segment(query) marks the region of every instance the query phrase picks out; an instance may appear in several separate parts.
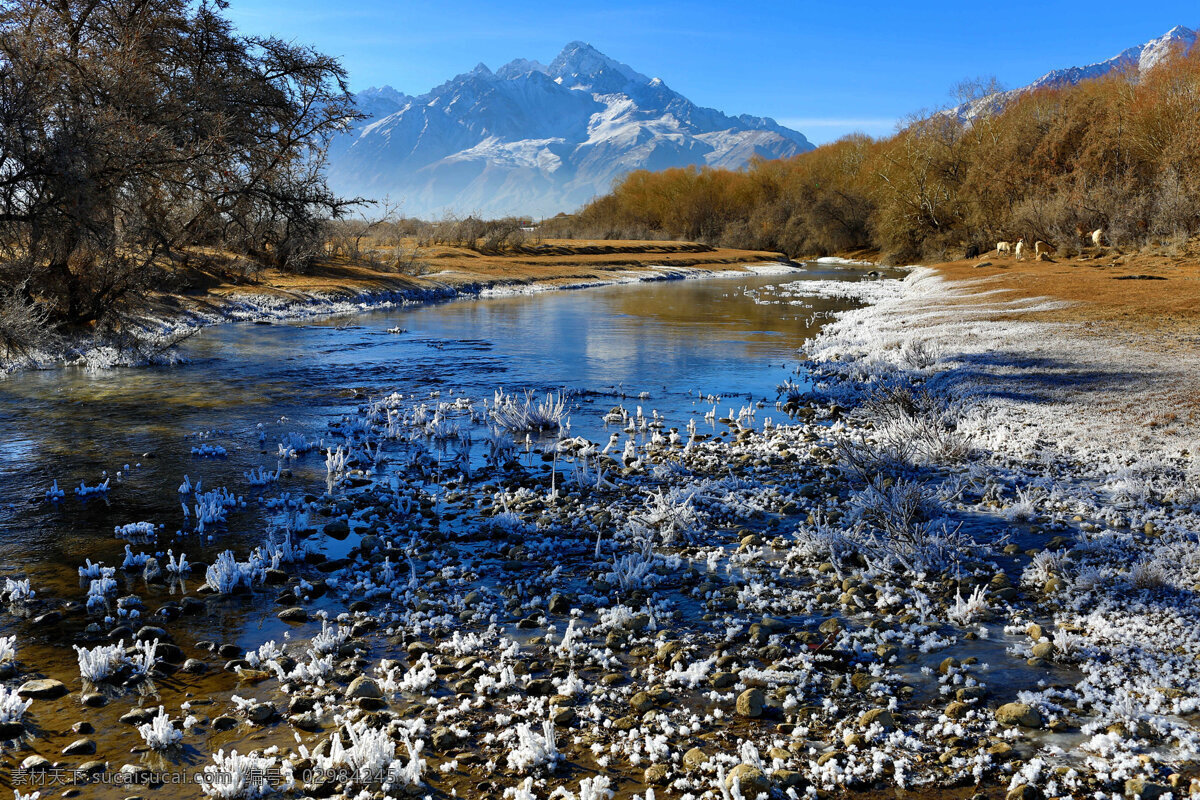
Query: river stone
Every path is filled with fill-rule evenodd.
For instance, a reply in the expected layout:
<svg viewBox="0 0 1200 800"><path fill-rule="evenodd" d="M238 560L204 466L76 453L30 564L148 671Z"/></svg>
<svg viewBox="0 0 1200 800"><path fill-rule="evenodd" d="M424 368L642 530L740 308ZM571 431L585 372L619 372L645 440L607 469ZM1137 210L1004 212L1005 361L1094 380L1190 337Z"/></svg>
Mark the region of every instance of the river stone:
<svg viewBox="0 0 1200 800"><path fill-rule="evenodd" d="M635 694L630 701L631 708L638 713L643 713L652 709L654 705L654 701L649 694L643 691ZM740 700L739 702L739 711L740 709Z"/></svg>
<svg viewBox="0 0 1200 800"><path fill-rule="evenodd" d="M736 682L736 674L725 671L714 673L711 679L711 684L714 689L724 689L733 686Z"/></svg>
<svg viewBox="0 0 1200 800"><path fill-rule="evenodd" d="M799 772L785 769L781 769L772 773L772 780L784 789L799 788L804 784L805 780L803 775Z"/></svg>
<svg viewBox="0 0 1200 800"><path fill-rule="evenodd" d="M661 763L656 763L647 768L644 773L644 782L648 785L661 785L666 783L669 775L670 769L669 765Z"/></svg>
<svg viewBox="0 0 1200 800"><path fill-rule="evenodd" d="M877 678L866 672L861 671L854 673L851 677L851 684L854 689L860 693L865 693L877 682Z"/></svg>
<svg viewBox="0 0 1200 800"><path fill-rule="evenodd" d="M755 797L760 794L769 792L770 788L769 783L761 770L750 764L742 763L733 768L726 777L725 788L732 790L735 785L739 786L741 794L746 797Z"/></svg>
<svg viewBox="0 0 1200 800"><path fill-rule="evenodd" d="M29 772L40 772L49 769L53 766L51 762L43 756L34 754L27 757L21 762L21 768Z"/></svg>
<svg viewBox="0 0 1200 800"><path fill-rule="evenodd" d="M308 618L308 612L304 609L300 607L292 607L281 611L277 614L278 618L287 622L305 622Z"/></svg>
<svg viewBox="0 0 1200 800"><path fill-rule="evenodd" d="M246 708L247 719L256 724L263 724L272 718L275 714L276 710L272 704L268 703L255 703Z"/></svg>
<svg viewBox="0 0 1200 800"><path fill-rule="evenodd" d="M194 674L200 674L206 672L208 669L208 665L203 661L193 658L189 658L184 663L182 667L183 671Z"/></svg>
<svg viewBox="0 0 1200 800"><path fill-rule="evenodd" d="M946 717L957 720L965 717L971 708L967 703L960 701L954 701L948 704L944 712Z"/></svg>
<svg viewBox="0 0 1200 800"><path fill-rule="evenodd" d="M213 729L217 731L226 731L235 728L238 724L238 720L234 717L226 715L222 715L215 718L212 725Z"/></svg>
<svg viewBox="0 0 1200 800"><path fill-rule="evenodd" d="M1126 780L1124 787L1126 796L1143 800L1156 800L1171 791L1170 787L1148 781L1144 778L1139 777Z"/></svg>
<svg viewBox="0 0 1200 800"><path fill-rule="evenodd" d="M376 681L369 677L359 675L351 682L347 690L346 697L353 699L360 698L381 699L383 695Z"/></svg>
<svg viewBox="0 0 1200 800"><path fill-rule="evenodd" d="M101 693L97 692L88 692L81 695L81 701L83 705L94 708L104 707L108 701L107 697Z"/></svg>
<svg viewBox="0 0 1200 800"><path fill-rule="evenodd" d="M1000 724L1008 726L1018 726L1030 728L1038 728L1042 726L1043 720L1041 714L1036 708L1026 703L1012 702L1003 705L996 709L995 716Z"/></svg>
<svg viewBox="0 0 1200 800"><path fill-rule="evenodd" d="M451 730L445 726L439 726L434 728L431 734L431 742L436 752L446 752L456 745L458 739Z"/></svg>
<svg viewBox="0 0 1200 800"><path fill-rule="evenodd" d="M1043 796L1041 791L1035 787L1027 784L1020 784L1009 791L1006 795L1006 800L1042 800Z"/></svg>
<svg viewBox="0 0 1200 800"><path fill-rule="evenodd" d="M325 535L338 540L344 540L349 534L349 522L343 519L338 519L329 523L324 526L324 531Z"/></svg>
<svg viewBox="0 0 1200 800"><path fill-rule="evenodd" d="M741 716L749 718L756 718L761 717L765 700L763 690L756 688L751 688L746 690L739 695L736 702L736 712Z"/></svg>
<svg viewBox="0 0 1200 800"><path fill-rule="evenodd" d="M0 740L9 740L17 737L24 733L24 727L22 723L18 721L8 721L0 723Z"/></svg>
<svg viewBox="0 0 1200 800"><path fill-rule="evenodd" d="M163 578L163 571L157 558L151 557L146 560L143 570L143 580L148 583L152 583L161 582Z"/></svg>
<svg viewBox="0 0 1200 800"><path fill-rule="evenodd" d="M1054 653L1054 645L1048 641L1041 641L1033 646L1031 653L1034 658L1047 659L1051 657Z"/></svg>
<svg viewBox="0 0 1200 800"><path fill-rule="evenodd" d="M869 710L860 716L858 723L860 727L867 728L874 724L878 724L886 731L890 731L895 730L897 726L894 718L888 710L877 708Z"/></svg>
<svg viewBox="0 0 1200 800"><path fill-rule="evenodd" d="M91 755L96 753L97 747L95 741L87 738L81 738L66 746L62 751L63 755L73 756L76 755Z"/></svg>
<svg viewBox="0 0 1200 800"><path fill-rule="evenodd" d="M55 699L68 694L69 690L63 682L53 679L36 679L25 682L17 690L18 695L25 698L42 699Z"/></svg>
<svg viewBox="0 0 1200 800"><path fill-rule="evenodd" d="M690 771L699 770L709 759L708 754L702 749L698 747L693 747L686 752L683 758L683 763L685 768Z"/></svg>

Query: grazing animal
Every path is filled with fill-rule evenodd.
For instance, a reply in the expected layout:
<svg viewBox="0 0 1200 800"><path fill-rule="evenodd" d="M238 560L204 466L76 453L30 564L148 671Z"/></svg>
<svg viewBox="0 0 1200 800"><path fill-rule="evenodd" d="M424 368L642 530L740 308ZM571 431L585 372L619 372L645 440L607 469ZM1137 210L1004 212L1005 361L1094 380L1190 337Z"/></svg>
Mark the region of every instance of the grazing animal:
<svg viewBox="0 0 1200 800"><path fill-rule="evenodd" d="M1035 252L1035 257L1040 257L1044 255L1047 255L1055 249L1054 247L1043 241L1039 240L1035 242L1034 248Z"/></svg>
<svg viewBox="0 0 1200 800"><path fill-rule="evenodd" d="M1012 243L1005 241L998 241L996 247L996 252L998 256L1001 254L1011 254L1013 247Z"/></svg>
<svg viewBox="0 0 1200 800"><path fill-rule="evenodd" d="M1103 228L1098 228L1091 232L1090 236L1093 246L1099 247L1102 245L1103 237Z"/></svg>
<svg viewBox="0 0 1200 800"><path fill-rule="evenodd" d="M1016 242L1014 249L1014 253L1016 260L1020 261L1024 259L1025 246L1023 237Z"/></svg>

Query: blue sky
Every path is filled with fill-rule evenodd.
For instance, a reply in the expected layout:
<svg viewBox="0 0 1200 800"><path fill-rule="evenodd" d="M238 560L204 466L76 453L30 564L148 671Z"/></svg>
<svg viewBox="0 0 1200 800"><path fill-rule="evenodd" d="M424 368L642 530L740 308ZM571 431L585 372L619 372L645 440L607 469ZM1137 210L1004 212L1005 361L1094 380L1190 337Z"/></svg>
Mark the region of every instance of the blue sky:
<svg viewBox="0 0 1200 800"><path fill-rule="evenodd" d="M1200 26L1200 6L1193 2L988 3L800 2L627 2L581 3L534 0L504 3L462 2L420 3L355 0L233 0L228 12L244 34L271 34L309 44L343 58L355 90L385 83L410 94L421 93L482 61L493 69L518 56L549 62L568 41L581 40L648 75L658 77L696 103L728 112L771 116L821 143L857 129L875 135L889 134L903 115L949 102L951 87L962 79L992 74L1008 87L1025 84L1051 69L1103 60L1132 45L1159 36L1175 25Z"/></svg>

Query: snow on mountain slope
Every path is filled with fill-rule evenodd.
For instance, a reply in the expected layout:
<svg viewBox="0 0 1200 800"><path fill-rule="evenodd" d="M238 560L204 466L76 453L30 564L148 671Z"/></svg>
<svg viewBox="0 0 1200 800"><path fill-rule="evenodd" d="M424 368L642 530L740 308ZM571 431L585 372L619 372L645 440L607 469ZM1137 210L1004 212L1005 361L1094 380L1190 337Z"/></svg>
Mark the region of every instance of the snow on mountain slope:
<svg viewBox="0 0 1200 800"><path fill-rule="evenodd" d="M1189 52L1197 41L1198 31L1181 26L1176 26L1162 36L1145 43L1127 49L1112 58L1088 65L1052 70L1025 87L998 93L954 107L949 111L965 121L1001 109L1004 105L1025 92L1043 88L1076 84L1084 80L1100 77L1115 72L1123 72L1135 76L1153 68L1173 55Z"/></svg>
<svg viewBox="0 0 1200 800"><path fill-rule="evenodd" d="M453 213L550 215L570 210L609 190L613 181L631 170L696 165L739 168L756 155L775 159L813 149L806 137L769 119L744 115L734 118L714 109L698 107L657 78L650 78L580 42L571 43L548 65L525 59L516 59L493 72L483 64L416 98L387 87L369 89L356 95L360 110L371 116L335 142L330 152L329 179L334 189L344 194L403 201L405 214L432 217Z"/></svg>

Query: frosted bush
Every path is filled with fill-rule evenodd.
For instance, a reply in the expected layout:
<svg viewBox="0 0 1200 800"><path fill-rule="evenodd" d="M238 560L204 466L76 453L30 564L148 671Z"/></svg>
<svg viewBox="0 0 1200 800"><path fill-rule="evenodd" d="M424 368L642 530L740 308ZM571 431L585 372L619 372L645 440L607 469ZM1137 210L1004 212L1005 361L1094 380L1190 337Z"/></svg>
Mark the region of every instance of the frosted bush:
<svg viewBox="0 0 1200 800"><path fill-rule="evenodd" d="M160 751L166 750L179 745L183 738L183 733L174 727L169 715L165 711L164 706L159 706L157 715L148 722L136 727L139 733L150 748Z"/></svg>
<svg viewBox="0 0 1200 800"><path fill-rule="evenodd" d="M276 483L281 475L281 469L277 468L273 473L261 467L259 467L243 472L244 476L251 487L264 487Z"/></svg>
<svg viewBox="0 0 1200 800"><path fill-rule="evenodd" d="M562 428L567 420L567 408L566 401L562 393L553 394L547 393L544 400L537 402L532 393L527 392L522 399L496 391L492 416L501 427L513 432L556 430Z"/></svg>
<svg viewBox="0 0 1200 800"><path fill-rule="evenodd" d="M1037 517L1039 505L1044 496L1044 491L1036 487L1028 487L1016 490L1017 500L1005 510L1005 518L1011 522L1028 522Z"/></svg>
<svg viewBox="0 0 1200 800"><path fill-rule="evenodd" d="M649 496L642 510L631 516L634 520L650 528L657 529L661 535L663 542L669 544L681 538L686 539L701 528L702 520L694 505L696 491L674 488L666 493L661 489Z"/></svg>
<svg viewBox="0 0 1200 800"><path fill-rule="evenodd" d="M33 700L20 697L15 690L0 683L0 723L20 722Z"/></svg>
<svg viewBox="0 0 1200 800"><path fill-rule="evenodd" d="M30 579L26 579L14 580L10 578L5 578L5 582L3 588L0 592L11 602L22 602L30 600L34 598L37 593L31 588Z"/></svg>
<svg viewBox="0 0 1200 800"><path fill-rule="evenodd" d="M312 638L311 645L317 653L326 654L335 652L349 639L350 630L339 625L336 629L332 627L327 620L322 620L322 630Z"/></svg>
<svg viewBox="0 0 1200 800"><path fill-rule="evenodd" d="M561 757L556 745L555 733L552 722L547 720L542 723L542 734L536 733L528 723L519 723L515 730L517 742L507 757L508 767L522 773L541 766L555 763Z"/></svg>
<svg viewBox="0 0 1200 800"><path fill-rule="evenodd" d="M250 562L238 562L231 551L227 550L219 554L214 563L207 568L206 575L206 581L213 590L220 594L229 594L233 592L240 586L251 588L259 573Z"/></svg>
<svg viewBox="0 0 1200 800"><path fill-rule="evenodd" d="M266 780L268 773L280 772L283 779L278 789L288 789L294 785L291 775L290 763L254 754L241 755L234 749L227 757L223 749L212 755L213 764L204 768L200 787L206 795L223 800L256 800L272 793L275 789Z"/></svg>
<svg viewBox="0 0 1200 800"><path fill-rule="evenodd" d="M15 662L17 657L16 636L0 637L0 663L8 663Z"/></svg>
<svg viewBox="0 0 1200 800"><path fill-rule="evenodd" d="M961 626L965 626L975 620L986 617L990 610L986 597L985 586L977 586L968 598L963 599L960 588L956 593L954 608L949 610L948 615L949 619Z"/></svg>
<svg viewBox="0 0 1200 800"><path fill-rule="evenodd" d="M134 646L135 652L133 656L129 658L129 662L136 674L147 674L154 666L156 662L156 652L160 641L156 639L151 642L143 641L136 642Z"/></svg>
<svg viewBox="0 0 1200 800"><path fill-rule="evenodd" d="M101 645L90 649L74 646L81 675L86 680L96 683L109 679L118 673L128 662L125 652L123 640L116 644L110 645Z"/></svg>
<svg viewBox="0 0 1200 800"><path fill-rule="evenodd" d="M365 720L358 720L347 725L331 738L327 756L315 756L316 763L324 769L347 768L353 772L358 783L367 784L381 784L386 789L419 786L426 762L420 758L421 742L413 742L407 730L401 731L408 758L407 761L396 756L396 745L386 729L370 727ZM342 731L347 736L348 743L342 742Z"/></svg>
<svg viewBox="0 0 1200 800"><path fill-rule="evenodd" d="M124 538L137 540L149 538L155 535L156 529L154 523L143 521L114 526L114 535L119 538Z"/></svg>
<svg viewBox="0 0 1200 800"><path fill-rule="evenodd" d="M877 475L866 487L851 498L848 520L852 523L861 522L893 536L908 536L921 533L920 527L939 513L940 509L931 491L922 484L901 478L889 483Z"/></svg>

